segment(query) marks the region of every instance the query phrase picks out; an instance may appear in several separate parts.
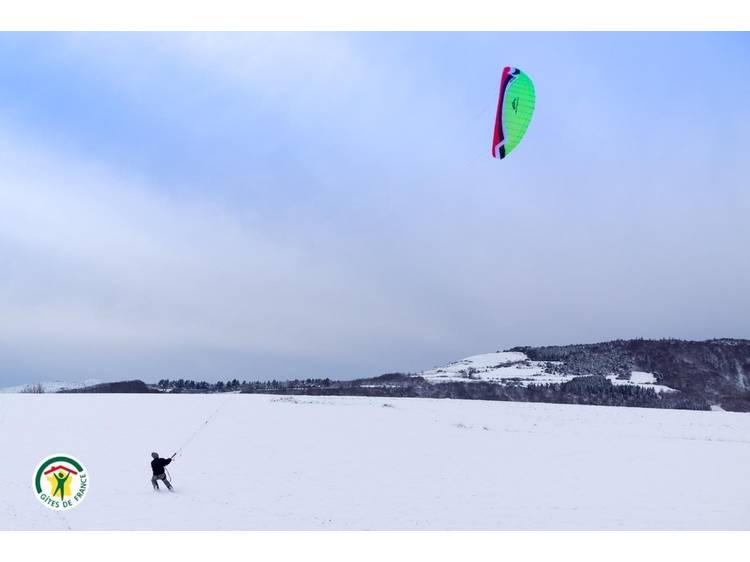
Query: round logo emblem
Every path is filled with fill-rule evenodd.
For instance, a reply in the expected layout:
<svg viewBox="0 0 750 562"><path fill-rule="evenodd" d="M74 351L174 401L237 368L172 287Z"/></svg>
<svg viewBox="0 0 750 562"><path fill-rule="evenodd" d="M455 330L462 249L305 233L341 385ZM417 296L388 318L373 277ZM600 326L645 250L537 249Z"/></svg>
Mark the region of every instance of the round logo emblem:
<svg viewBox="0 0 750 562"><path fill-rule="evenodd" d="M57 454L44 459L38 464L34 474L33 489L36 496L41 503L52 510L66 510L74 508L84 500L88 492L89 484L88 472L82 463L73 456L65 454Z"/></svg>

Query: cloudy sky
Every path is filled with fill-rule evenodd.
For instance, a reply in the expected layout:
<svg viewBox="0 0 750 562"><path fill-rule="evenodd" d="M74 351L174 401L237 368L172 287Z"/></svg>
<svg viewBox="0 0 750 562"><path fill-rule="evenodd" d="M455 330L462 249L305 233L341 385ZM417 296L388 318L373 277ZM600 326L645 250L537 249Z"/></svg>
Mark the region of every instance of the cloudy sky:
<svg viewBox="0 0 750 562"><path fill-rule="evenodd" d="M143 378L254 379L320 376L344 378L424 369L471 354L521 345L576 343L635 337L750 337L750 34L294 34L0 35L0 386L44 380ZM523 144L503 162L489 156L499 74L506 63L525 69L537 87L537 111Z"/></svg>

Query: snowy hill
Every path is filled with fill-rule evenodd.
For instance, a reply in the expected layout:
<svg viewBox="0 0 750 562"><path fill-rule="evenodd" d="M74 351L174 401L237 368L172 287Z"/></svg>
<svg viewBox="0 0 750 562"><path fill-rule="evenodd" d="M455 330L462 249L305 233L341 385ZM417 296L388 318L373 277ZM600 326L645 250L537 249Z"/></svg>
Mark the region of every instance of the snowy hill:
<svg viewBox="0 0 750 562"><path fill-rule="evenodd" d="M481 354L469 357L449 364L443 367L435 368L419 373L423 378L431 382L468 381L484 381L502 384L511 383L525 386L531 384L556 384L568 382L578 375L565 372L561 367L563 362L555 361L533 361L525 353L511 351ZM651 388L658 392L675 392L675 390L664 385L656 384L656 377L651 373L632 371L628 375L609 373L604 377L615 385L627 385Z"/></svg>
<svg viewBox="0 0 750 562"><path fill-rule="evenodd" d="M750 340L722 338L702 341L692 341L673 339L647 340L642 339L618 340L598 343L535 347L527 346L515 347L506 351L478 355L422 372L422 377L432 383L472 382L487 382L508 387L530 387L549 384L555 385L578 384L582 377L606 382L619 388L652 389L660 395L662 402L689 401L693 407L700 407L700 402L734 411L750 411ZM536 399L547 401L547 396Z"/></svg>
<svg viewBox="0 0 750 562"><path fill-rule="evenodd" d="M532 361L558 362L565 373L574 375L627 376L634 371L652 373L660 384L690 395L702 397L712 403L732 403L741 409L742 401L750 402L750 340L724 338L701 341L689 341L673 339L649 340L638 339L574 345L514 348L509 351L525 353Z"/></svg>
<svg viewBox="0 0 750 562"><path fill-rule="evenodd" d="M0 450L5 450L0 530L325 529L564 529L750 529L750 416L738 413L431 399L247 395L109 394L4 394L0 396ZM34 496L30 484L36 462L53 453L71 453L87 466L91 486L85 503L63 514L44 508ZM181 456L169 467L176 493L151 491L149 462L151 450L167 456L184 445Z"/></svg>
<svg viewBox="0 0 750 562"><path fill-rule="evenodd" d="M97 379L89 379L84 381L69 382L57 380L39 383L19 385L10 387L0 388L0 393L23 393L38 392L40 390L44 393L54 393L63 390L70 390L83 388L99 384L101 381Z"/></svg>

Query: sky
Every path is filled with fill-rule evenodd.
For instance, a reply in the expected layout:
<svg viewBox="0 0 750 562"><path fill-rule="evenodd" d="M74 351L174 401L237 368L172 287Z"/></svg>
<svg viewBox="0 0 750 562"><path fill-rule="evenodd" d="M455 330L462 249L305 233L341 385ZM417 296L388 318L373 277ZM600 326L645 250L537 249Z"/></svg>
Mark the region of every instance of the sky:
<svg viewBox="0 0 750 562"><path fill-rule="evenodd" d="M51 380L192 379L354 378L396 371L417 372L470 355L524 345L584 343L621 338L750 338L750 33L690 33L19 34L2 33L0 45L0 386ZM521 68L535 81L536 113L521 145L502 162L489 157L500 73L505 64Z"/></svg>

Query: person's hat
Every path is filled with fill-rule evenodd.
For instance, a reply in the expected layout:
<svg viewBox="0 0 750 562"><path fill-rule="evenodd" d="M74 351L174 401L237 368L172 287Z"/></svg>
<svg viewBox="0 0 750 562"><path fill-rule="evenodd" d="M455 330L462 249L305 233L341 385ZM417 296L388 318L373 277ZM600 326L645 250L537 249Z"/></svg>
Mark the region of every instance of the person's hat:
<svg viewBox="0 0 750 562"><path fill-rule="evenodd" d="M151 456L155 459L159 457L158 453L154 452L153 453L152 451Z"/></svg>

